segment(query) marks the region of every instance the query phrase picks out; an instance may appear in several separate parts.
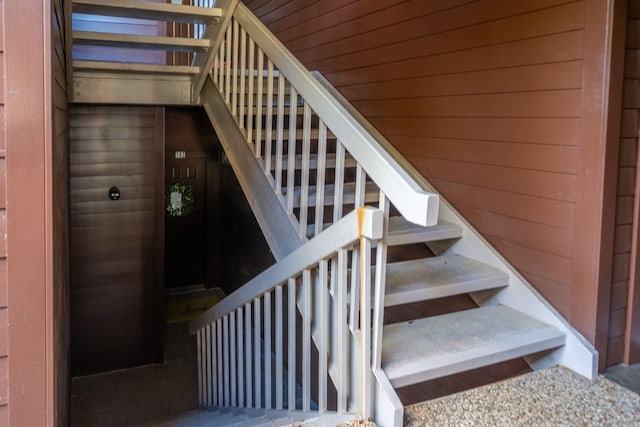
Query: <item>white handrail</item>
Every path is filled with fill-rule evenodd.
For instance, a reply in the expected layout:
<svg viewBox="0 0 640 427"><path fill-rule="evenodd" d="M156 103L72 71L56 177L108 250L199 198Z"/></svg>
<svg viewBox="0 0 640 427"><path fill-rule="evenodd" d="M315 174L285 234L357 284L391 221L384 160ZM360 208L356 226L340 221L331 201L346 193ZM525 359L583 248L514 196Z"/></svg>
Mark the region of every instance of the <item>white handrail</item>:
<svg viewBox="0 0 640 427"><path fill-rule="evenodd" d="M273 63L287 78L295 89L304 99L362 167L405 218L410 221L423 226L436 225L438 216L438 195L432 192L407 172L401 165L404 161L397 158L397 153L388 151L378 141L364 126L350 114L349 110L339 103L331 94L242 3L238 3L234 13L234 18L251 37Z"/></svg>
<svg viewBox="0 0 640 427"><path fill-rule="evenodd" d="M194 333L198 330L226 315L237 308L272 289L312 265L329 256L338 249L348 246L362 237L370 239L381 239L383 230L383 211L368 207L364 207L353 211L285 258L251 280L190 323L189 328L190 333Z"/></svg>

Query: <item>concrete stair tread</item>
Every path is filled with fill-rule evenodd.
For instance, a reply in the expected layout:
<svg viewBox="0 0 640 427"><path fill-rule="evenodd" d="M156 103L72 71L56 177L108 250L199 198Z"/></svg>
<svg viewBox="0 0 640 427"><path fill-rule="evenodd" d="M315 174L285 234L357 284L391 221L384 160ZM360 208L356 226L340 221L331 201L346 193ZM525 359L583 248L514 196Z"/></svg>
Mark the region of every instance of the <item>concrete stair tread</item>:
<svg viewBox="0 0 640 427"><path fill-rule="evenodd" d="M194 75L199 73L199 68L194 66L179 66L156 64L132 63L128 63L104 61L98 61L82 60L80 61L73 61L73 68L77 71L101 71L112 72L162 74Z"/></svg>
<svg viewBox="0 0 640 427"><path fill-rule="evenodd" d="M468 293L478 291L508 286L508 276L504 272L483 263L458 255L436 257L387 264L386 279L385 306L390 306Z"/></svg>
<svg viewBox="0 0 640 427"><path fill-rule="evenodd" d="M379 195L379 191L377 185L372 182L367 182L365 186L365 203L375 202L378 201ZM343 204L353 204L355 199L355 183L345 183L343 191ZM334 203L335 184L325 184L324 201L324 206L332 206ZM309 186L308 201L308 206L316 206L316 196L317 191L316 186ZM300 207L301 195L302 192L300 187L295 187L293 197L294 198L293 203L294 207ZM283 191L285 199L287 198L286 187Z"/></svg>
<svg viewBox="0 0 640 427"><path fill-rule="evenodd" d="M484 307L385 326L382 353L382 367L394 387L401 387L531 354L558 347L564 344L564 335L558 329L508 307L500 305L484 306Z"/></svg>
<svg viewBox="0 0 640 427"><path fill-rule="evenodd" d="M182 23L203 24L208 24L221 17L221 9L160 3L132 0L73 0L72 4L74 13L80 13L107 16L114 16L128 18Z"/></svg>
<svg viewBox="0 0 640 427"><path fill-rule="evenodd" d="M389 246L393 246L449 239L453 239L462 237L462 229L459 225L444 221L439 221L437 225L429 227L425 227L411 223L401 216L394 216L389 218L389 229L387 243Z"/></svg>
<svg viewBox="0 0 640 427"><path fill-rule="evenodd" d="M327 153L325 160L325 168L330 169L335 168L336 162L336 153ZM344 161L344 168L353 168L357 166L357 162L350 155L346 155ZM317 169L318 161L318 154L311 154L309 158L309 168L312 170ZM299 154L295 156L295 169L297 170L301 169L302 165L302 155ZM288 169L288 156L284 155L282 160L283 168ZM276 160L274 156L271 156L271 170L274 170L276 165Z"/></svg>
<svg viewBox="0 0 640 427"><path fill-rule="evenodd" d="M75 45L84 45L110 47L130 48L152 50L163 50L181 52L192 52L209 48L210 46L210 41L206 39L199 39L179 37L153 36L109 33L87 31L73 31L72 37Z"/></svg>

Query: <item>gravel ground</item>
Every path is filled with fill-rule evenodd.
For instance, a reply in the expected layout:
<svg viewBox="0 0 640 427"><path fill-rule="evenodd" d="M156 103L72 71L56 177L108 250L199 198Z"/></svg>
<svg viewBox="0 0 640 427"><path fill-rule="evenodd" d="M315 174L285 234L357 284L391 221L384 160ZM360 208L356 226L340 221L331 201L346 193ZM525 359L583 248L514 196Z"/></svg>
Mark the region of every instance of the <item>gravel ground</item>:
<svg viewBox="0 0 640 427"><path fill-rule="evenodd" d="M601 376L591 381L565 368L555 367L442 398L406 407L404 426L640 426L640 395L626 389Z"/></svg>

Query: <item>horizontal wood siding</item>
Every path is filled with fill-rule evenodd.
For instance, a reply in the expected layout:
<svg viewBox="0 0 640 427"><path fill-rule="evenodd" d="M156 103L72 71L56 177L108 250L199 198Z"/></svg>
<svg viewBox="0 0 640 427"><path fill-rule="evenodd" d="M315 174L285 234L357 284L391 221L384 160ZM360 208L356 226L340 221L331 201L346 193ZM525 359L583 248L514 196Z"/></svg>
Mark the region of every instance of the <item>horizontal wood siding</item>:
<svg viewBox="0 0 640 427"><path fill-rule="evenodd" d="M162 157L162 145L157 136L157 127L161 122L157 109L140 107L95 107L73 106L70 111L70 176L71 352L73 373L78 374L115 369L156 361L161 355L158 338L161 334L156 321L160 307L157 302L158 296L162 296L161 262L156 255L156 249L162 246L162 235L157 229L158 216L162 217L162 207L158 213L159 188L162 194L162 162L157 159L158 154ZM119 200L111 200L107 193L113 185L119 188L121 195Z"/></svg>
<svg viewBox="0 0 640 427"><path fill-rule="evenodd" d="M514 1L510 0L451 0L435 1L413 0L388 0L372 2L340 0L311 1L247 0L247 4L310 69L320 71L364 114L521 273L563 314L570 318L573 242L581 103L582 65L585 5L583 1L557 0Z"/></svg>

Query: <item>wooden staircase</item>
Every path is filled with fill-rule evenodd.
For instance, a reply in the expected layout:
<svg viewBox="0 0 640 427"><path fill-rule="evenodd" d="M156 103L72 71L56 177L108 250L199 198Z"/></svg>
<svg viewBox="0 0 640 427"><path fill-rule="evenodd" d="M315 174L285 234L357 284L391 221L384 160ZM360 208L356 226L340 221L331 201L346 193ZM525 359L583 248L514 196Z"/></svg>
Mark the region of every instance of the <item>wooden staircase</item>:
<svg viewBox="0 0 640 427"><path fill-rule="evenodd" d="M150 35L79 30L80 25L74 24L72 32L72 43L74 47L87 46L94 48L114 48L131 50L131 56L140 51L156 51L160 59L154 63L132 60L122 61L86 59L76 52L70 64L71 74L72 102L83 103L99 103L163 105L193 105L195 101L193 85L199 75L203 73L203 61L190 64L166 65L164 52L186 52L207 57L213 42L210 38L170 37L165 34ZM135 0L72 0L73 16L91 15L108 23L112 18L122 18L129 22L154 23L161 31L167 23L189 24L203 28L220 23L224 9L217 7L202 7ZM130 24L124 31L135 26Z"/></svg>
<svg viewBox="0 0 640 427"><path fill-rule="evenodd" d="M244 406L254 394L249 376L257 383L256 402L260 402L262 377L284 358L271 349L272 338L281 348L286 345L278 328L278 316L287 311L281 296L286 286L298 312L289 311L289 328L295 328L295 315L302 316L303 335L314 340L305 344L302 358L289 346L289 356L309 369L312 345L327 360L318 362L339 393L337 411L372 416L382 426L402 425L402 405L393 389L523 356L536 369L562 363L590 378L596 374L597 354L550 305L365 121L321 76L309 74L241 5L230 11L129 0L73 0L73 12L206 25L205 38L189 39L73 31L74 45L196 52L194 64L180 66L73 59L72 102L169 105L203 104L278 263L192 324L200 344L201 404L205 406ZM300 275L279 278L290 264L320 249L313 244L365 204L382 212L381 238L371 238L369 246L338 247L301 267ZM468 294L479 307L435 316L406 319L401 323L384 324L384 308L455 296ZM359 366L358 351L372 353L362 375L376 378L371 391L351 389L340 396L346 381L357 386L356 372L344 373L344 356L352 367ZM400 253L411 244L433 255L387 262L388 249ZM325 325L347 320L351 331L349 339L324 331ZM266 399L265 409L281 411L288 406L275 397ZM321 412L327 410L322 372L317 396ZM231 11L243 32L239 49L237 26L229 30ZM337 282L342 262L351 268L342 285ZM374 267L362 266L361 251L370 252ZM327 311L319 320L306 318L311 311ZM374 330L369 334L361 332L371 315ZM346 297L349 302L344 308L337 307ZM251 355L251 344L262 349ZM305 388L306 406L312 393ZM345 354L332 354L332 349L343 349ZM308 388L307 372L301 382ZM264 315L264 327L257 319ZM289 410L310 410L291 406Z"/></svg>

